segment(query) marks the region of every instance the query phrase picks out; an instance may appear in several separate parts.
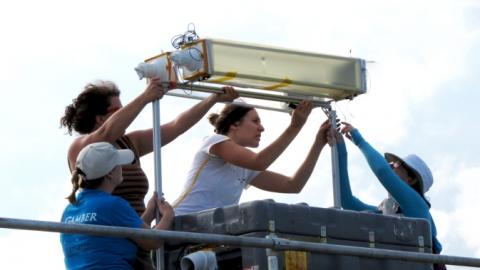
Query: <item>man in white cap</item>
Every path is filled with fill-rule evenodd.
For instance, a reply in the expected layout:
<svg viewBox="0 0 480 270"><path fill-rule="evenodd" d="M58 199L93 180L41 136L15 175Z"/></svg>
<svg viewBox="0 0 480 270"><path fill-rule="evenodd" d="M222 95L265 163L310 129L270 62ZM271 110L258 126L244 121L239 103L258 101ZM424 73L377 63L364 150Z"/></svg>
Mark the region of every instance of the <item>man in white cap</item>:
<svg viewBox="0 0 480 270"><path fill-rule="evenodd" d="M343 126L341 132L355 144L361 151L367 160L372 171L380 182L389 193L389 198L385 199L379 206L369 205L364 203L353 195L350 187L347 166L347 152L344 140L341 135L337 133L337 141L339 159L341 203L344 209L360 211L369 211L386 214L403 215L408 217L423 218L429 222L431 229L433 244L433 252L437 254L441 253L442 247L436 236L437 233L435 224L430 212L430 202L424 198L424 194L433 185L433 177L431 171L423 160L414 154L409 155L402 159L395 155L387 152L384 156L376 150L363 138L358 130L348 123L342 122ZM444 265L434 264L434 269L446 269Z"/></svg>
<svg viewBox="0 0 480 270"><path fill-rule="evenodd" d="M172 207L166 202L157 198L156 192L147 204L147 208L141 219L127 201L110 193L122 182L122 165L131 163L134 159L134 154L130 149L118 150L112 144L105 142L96 142L88 145L81 150L76 161L76 168L72 176L73 191L67 198L70 203L64 211L61 221L65 223L87 224L117 226L137 228L149 228L156 215L156 211L160 212L162 219L152 228L163 230L170 228L174 215ZM133 239L75 234L61 234L61 242L65 258L66 269L132 269L138 246L147 250L158 248L162 245L162 241L143 239ZM80 187L80 192L76 194Z"/></svg>

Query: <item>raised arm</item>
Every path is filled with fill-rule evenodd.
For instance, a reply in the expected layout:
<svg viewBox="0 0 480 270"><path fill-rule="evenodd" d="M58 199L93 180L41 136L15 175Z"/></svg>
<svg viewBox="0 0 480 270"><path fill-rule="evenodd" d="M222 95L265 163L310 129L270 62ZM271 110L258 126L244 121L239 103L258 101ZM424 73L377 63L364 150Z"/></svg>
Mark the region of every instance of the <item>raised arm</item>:
<svg viewBox="0 0 480 270"><path fill-rule="evenodd" d="M305 159L292 177L290 177L277 173L269 171L264 171L252 180L251 185L264 190L268 191L284 193L299 193L303 188L312 174L321 152L327 142L327 133L330 128L330 122L327 120L321 124L321 125L313 143Z"/></svg>
<svg viewBox="0 0 480 270"><path fill-rule="evenodd" d="M162 83L158 78L153 78L143 92L132 101L104 120L100 118L104 116L97 116L100 126L93 132L80 137L75 140L70 147L68 155L69 164L72 171L77 156L81 149L85 146L91 143L103 141L113 143L124 134L127 128L139 114L146 104L162 97L164 93Z"/></svg>
<svg viewBox="0 0 480 270"><path fill-rule="evenodd" d="M238 97L238 93L230 86L223 87L224 93L219 93L213 94L179 115L173 120L165 124L161 125L161 142L162 146L169 143L189 129L205 116L208 111L218 102L231 102ZM128 135L132 142L137 148L139 151L140 156L153 152L153 130L151 129L140 130L129 133Z"/></svg>
<svg viewBox="0 0 480 270"><path fill-rule="evenodd" d="M283 152L298 134L305 123L312 109L312 105L310 102L302 101L293 112L290 124L279 137L264 149L257 153L252 151L245 147L238 144L232 140L228 140L214 145L210 150L211 153L220 157L226 161L235 165L253 170L262 171L266 170ZM263 132L263 127L258 123L259 127Z"/></svg>
<svg viewBox="0 0 480 270"><path fill-rule="evenodd" d="M343 209L349 210L362 211L377 211L377 207L370 205L366 204L353 195L349 181L348 168L348 155L344 139L339 132L334 131L336 136L337 149L338 153L339 161L339 168L340 188L341 204Z"/></svg>
<svg viewBox="0 0 480 270"><path fill-rule="evenodd" d="M354 144L358 146L362 153L365 157L372 171L376 176L377 178L385 188L399 204L404 214L411 217L427 218L427 219L431 220L431 216L429 212L428 206L422 197L412 188L399 177L391 168L383 156L375 149L363 138L358 130L352 127L351 127L343 131L351 137ZM344 125L349 125L348 123L344 123Z"/></svg>

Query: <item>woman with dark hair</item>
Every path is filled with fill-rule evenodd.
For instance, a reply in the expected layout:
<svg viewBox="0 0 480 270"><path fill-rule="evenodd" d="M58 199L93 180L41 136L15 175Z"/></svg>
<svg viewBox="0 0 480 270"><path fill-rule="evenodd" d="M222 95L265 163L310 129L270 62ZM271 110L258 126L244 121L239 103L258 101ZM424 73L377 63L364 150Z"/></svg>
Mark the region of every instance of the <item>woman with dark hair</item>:
<svg viewBox="0 0 480 270"><path fill-rule="evenodd" d="M430 204L424 195L433 184L433 177L429 168L421 158L414 154L402 158L390 153L385 153L384 156L377 151L363 138L358 130L348 123L342 122L343 126L340 131L357 146L365 157L372 171L383 186L388 191L389 195L379 206L369 205L356 198L352 193L349 182L346 146L342 136L337 132L336 140L338 148L339 157L341 202L344 209L359 211L369 211L380 213L395 215L403 215L409 217L426 219L430 223L433 243L433 252L437 254L441 252L442 247L436 236L437 233L435 224L430 212ZM434 269L446 269L444 265L435 264Z"/></svg>
<svg viewBox="0 0 480 270"><path fill-rule="evenodd" d="M215 127L216 134L206 137L195 156L182 195L174 202L175 215L181 215L199 211L238 203L243 189L250 185L268 191L286 193L299 193L303 188L312 173L320 153L327 141L327 133L330 126L327 120L322 124L307 156L301 165L292 177L286 176L267 169L281 154L298 134L306 121L312 109L312 103L303 101L298 106L293 112L290 124L276 140L258 153L251 151L248 147L258 147L261 135L264 130L257 112L254 108L237 104L226 105L220 114L211 114L209 118L210 123Z"/></svg>
<svg viewBox="0 0 480 270"><path fill-rule="evenodd" d="M134 159L134 153L128 149L116 149L112 144L105 142L96 142L88 145L81 150L77 157L71 181L73 187L72 192L67 198L70 203L65 209L62 215L61 222L66 223L100 225L139 228L149 228L158 211L162 218L152 229L165 230L170 229L174 216L173 209L168 203L157 197L155 193L150 200L144 212L140 218L125 199L110 194L123 181L121 165L130 164ZM133 269L138 246L147 250L159 248L163 242L155 239L135 238L106 237L84 234L61 234L60 238L65 258L66 269ZM76 194L80 187L81 191Z"/></svg>
<svg viewBox="0 0 480 270"><path fill-rule="evenodd" d="M120 92L114 83L102 81L88 84L82 92L74 99L72 104L68 105L65 110L65 114L61 119L61 125L67 128L70 135L74 131L80 134L72 143L68 151L68 163L71 171L75 170L75 161L81 149L91 143L103 141L111 143L120 149L131 149L136 157L132 163L123 166L123 182L114 189L113 194L125 198L141 217L145 209L144 197L148 191L148 180L140 164L140 157L153 152L153 129L137 130L124 134L127 128L147 104L161 98L164 93L164 83L157 78L152 78L145 90L132 101L123 107L120 98ZM161 145L166 145L190 128L202 118L216 102L229 102L239 96L232 87L224 87L224 94L213 94L178 116L172 121L161 125ZM135 269L154 269L149 252L139 250L139 255ZM174 83L170 83L170 88L174 87Z"/></svg>

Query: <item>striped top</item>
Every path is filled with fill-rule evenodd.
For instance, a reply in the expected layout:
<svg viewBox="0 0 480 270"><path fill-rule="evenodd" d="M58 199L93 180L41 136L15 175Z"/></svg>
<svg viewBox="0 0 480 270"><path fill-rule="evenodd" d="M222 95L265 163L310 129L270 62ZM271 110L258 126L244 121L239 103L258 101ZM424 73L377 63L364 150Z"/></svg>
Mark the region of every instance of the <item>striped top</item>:
<svg viewBox="0 0 480 270"><path fill-rule="evenodd" d="M138 151L134 146L129 137L125 135L116 140L115 145L120 149L130 149L134 152L135 158L132 164L122 166L123 182L115 188L115 190L111 193L114 195L119 196L128 201L130 205L134 208L138 215L141 216L146 208L144 201L144 199L148 191L149 183L146 175L141 167ZM154 270L153 262L150 256L150 251L144 250L138 247L137 256L134 265L134 270Z"/></svg>
<svg viewBox="0 0 480 270"><path fill-rule="evenodd" d="M120 149L130 149L134 152L135 158L132 164L122 166L123 182L115 188L112 194L123 198L128 201L138 214L140 217L146 209L144 199L148 191L149 183L146 175L141 167L139 156L138 152L128 137L129 136L124 135L115 142L115 145Z"/></svg>

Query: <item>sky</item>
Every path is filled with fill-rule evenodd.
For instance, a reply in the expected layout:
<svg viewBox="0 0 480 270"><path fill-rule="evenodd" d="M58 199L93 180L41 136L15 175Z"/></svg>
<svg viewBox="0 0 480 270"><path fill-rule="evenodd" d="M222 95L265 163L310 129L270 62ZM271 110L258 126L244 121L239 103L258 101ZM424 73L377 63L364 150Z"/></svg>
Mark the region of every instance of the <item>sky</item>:
<svg viewBox="0 0 480 270"><path fill-rule="evenodd" d="M185 32L189 23L194 23L200 37L220 38L282 47L319 53L362 58L368 61L368 92L354 99L333 104L340 118L353 124L375 148L403 156L415 152L428 163L434 175L434 185L427 194L432 204L432 211L444 255L480 257L480 244L477 194L480 175L480 144L477 138L480 130L477 118L480 112L477 104L480 60L480 2L475 0L410 0L270 1L247 0L227 3L218 1L185 1L168 3L164 1L101 1L20 0L0 2L0 121L2 128L0 135L0 217L58 221L67 202L65 198L71 190L66 154L73 137L58 125L65 108L87 83L98 79L114 81L122 91L121 99L125 105L145 89L145 81L138 79L133 67L145 59L165 51L174 50L170 43L171 37ZM63 256L57 233L36 232L0 229L0 269L64 269ZM178 196L194 153L202 138L212 133L213 129L204 118L186 133L162 149L162 168L163 190L167 200L172 201ZM329 207L333 204L330 150L325 148L309 181L300 194L291 195L269 193L250 188L244 192L240 202L270 198L283 203L307 202L310 206ZM351 183L354 194L367 203L376 204L387 195L372 173L355 145L347 142ZM315 109L300 134L270 169L288 175L293 174L306 154L320 124L326 118L321 109ZM290 117L285 113L259 110L265 130L259 150L273 141L289 123ZM161 123L168 121L199 101L168 96L161 100ZM148 105L128 130L152 127L152 107ZM142 163L153 187L153 160L151 155L142 158ZM212 113L222 109L219 105L212 108Z"/></svg>

